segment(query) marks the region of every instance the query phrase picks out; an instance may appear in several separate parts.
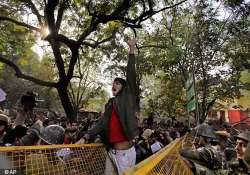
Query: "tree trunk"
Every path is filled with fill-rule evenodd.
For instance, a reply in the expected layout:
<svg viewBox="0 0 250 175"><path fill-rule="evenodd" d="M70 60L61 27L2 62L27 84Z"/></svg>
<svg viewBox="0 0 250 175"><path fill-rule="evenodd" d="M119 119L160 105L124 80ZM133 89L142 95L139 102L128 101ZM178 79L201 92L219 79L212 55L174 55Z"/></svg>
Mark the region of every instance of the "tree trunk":
<svg viewBox="0 0 250 175"><path fill-rule="evenodd" d="M67 89L67 86L66 86L60 85L62 86L57 87L57 90L63 107L65 112L68 119L72 122L76 120L76 116L77 114L75 110L74 109L69 97Z"/></svg>

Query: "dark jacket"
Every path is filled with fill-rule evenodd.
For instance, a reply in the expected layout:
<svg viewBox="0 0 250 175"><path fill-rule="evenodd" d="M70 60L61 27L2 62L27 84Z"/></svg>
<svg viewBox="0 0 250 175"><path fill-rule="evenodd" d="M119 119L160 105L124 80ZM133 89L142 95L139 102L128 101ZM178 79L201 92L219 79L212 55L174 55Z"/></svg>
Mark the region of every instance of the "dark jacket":
<svg viewBox="0 0 250 175"><path fill-rule="evenodd" d="M192 162L197 163L210 169L220 169L222 166L221 157L215 149L210 146L205 146L207 147L203 147L196 150L193 150L189 148L187 148L180 150L180 155Z"/></svg>
<svg viewBox="0 0 250 175"><path fill-rule="evenodd" d="M32 125L27 132L27 134L20 139L18 143L15 144L18 146L31 146L36 144L36 143L39 139L39 138L41 127L37 124L36 123Z"/></svg>
<svg viewBox="0 0 250 175"><path fill-rule="evenodd" d="M136 118L136 79L135 62L135 58L134 54L129 54L129 58L127 67L126 80L127 83L126 86L120 94L113 98L111 98L105 106L105 111L103 117L102 117L94 128L88 131L88 134L90 138L95 136L96 134L100 134L102 140L106 146L109 146L109 123L111 115L113 108L113 106L115 106L124 131L124 133L128 139L128 140L132 140L137 134L138 136L138 122Z"/></svg>

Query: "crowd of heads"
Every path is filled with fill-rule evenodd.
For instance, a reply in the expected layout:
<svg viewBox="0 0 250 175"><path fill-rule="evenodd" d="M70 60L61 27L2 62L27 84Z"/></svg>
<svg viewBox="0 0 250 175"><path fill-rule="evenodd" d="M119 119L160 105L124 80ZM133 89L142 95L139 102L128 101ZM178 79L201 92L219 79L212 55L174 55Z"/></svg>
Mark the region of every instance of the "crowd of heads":
<svg viewBox="0 0 250 175"><path fill-rule="evenodd" d="M157 152L164 147L177 138L179 138L183 136L188 130L188 123L184 124L183 122L178 121L173 118L167 119L168 120L163 119L159 121L160 120L157 121L153 115L149 113L149 116L142 121L139 125L139 135L135 140L135 145L137 156L137 163L145 159L153 154Z"/></svg>
<svg viewBox="0 0 250 175"><path fill-rule="evenodd" d="M193 149L199 150L201 148L209 146L216 148L216 150L220 152L221 158L214 166L232 169L244 165L249 165L250 161L250 132L240 132L234 129L227 124L224 124L220 130L216 129L210 124L203 124L191 129L188 126L188 121L181 122L173 118L160 120L156 121L153 115L149 113L149 116L141 121L139 121L139 135L134 139L134 143L136 150L136 159L137 163L157 152L174 140L183 136L187 133L191 134L193 137ZM86 116L82 118L82 120L75 122L70 121L65 118L60 120L48 119L44 113L36 113L32 110L37 106L36 94L30 92L21 97L20 101L21 107L16 113L15 117L11 118L0 111L0 146L6 146L39 145L62 144L75 144L81 139L88 130L94 127L101 115L93 117ZM85 141L88 143L94 142L97 143L101 142L99 134L94 139ZM237 160L237 166L229 161Z"/></svg>
<svg viewBox="0 0 250 175"><path fill-rule="evenodd" d="M18 109L13 110L12 115L8 116L4 112L0 110L0 146L11 146L34 145L39 145L62 144L73 144L80 140L83 135L91 128L95 125L98 120L98 116L83 116L82 120L78 121L73 121L69 120L65 117L53 118L48 118L45 111L37 111L33 109L37 106L37 94L32 92L28 92L20 98L20 104Z"/></svg>
<svg viewBox="0 0 250 175"><path fill-rule="evenodd" d="M62 119L50 119L47 117L45 112L37 112L33 109L37 106L37 93L29 92L21 97L20 102L21 105L14 115L14 117L5 115L4 113L0 111L0 146L38 145L59 144L73 144L77 143L88 130L94 127L101 115L95 116L82 116L82 120L75 122L70 121L65 117ZM187 126L182 123L172 119L156 122L151 114L146 118L140 122L139 126L140 134L133 140L137 149L138 162L155 153L176 138L183 136L187 130ZM99 134L93 139L88 141L85 143L96 142L101 142ZM123 83L120 79L116 81Z"/></svg>

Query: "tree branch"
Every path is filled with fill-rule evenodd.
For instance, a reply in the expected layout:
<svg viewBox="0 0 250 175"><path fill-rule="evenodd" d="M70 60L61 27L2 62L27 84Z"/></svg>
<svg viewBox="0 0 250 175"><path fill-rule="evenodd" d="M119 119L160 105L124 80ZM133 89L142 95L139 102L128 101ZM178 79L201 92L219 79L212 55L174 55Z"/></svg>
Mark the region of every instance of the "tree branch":
<svg viewBox="0 0 250 175"><path fill-rule="evenodd" d="M56 31L58 32L59 31L62 20L63 14L66 7L65 0L62 1L64 2L61 2L59 8L57 17L56 26Z"/></svg>
<svg viewBox="0 0 250 175"><path fill-rule="evenodd" d="M132 28L142 28L142 25L140 24L132 24L127 22L123 22L124 26Z"/></svg>
<svg viewBox="0 0 250 175"><path fill-rule="evenodd" d="M79 99L80 91L82 87L81 86L82 79L80 79L80 81L78 83L77 92L75 102L76 100L77 108L78 108L80 103ZM85 88L83 88L83 91L85 91Z"/></svg>
<svg viewBox="0 0 250 175"><path fill-rule="evenodd" d="M113 32L112 36L111 36L100 41L96 41L95 43L83 42L82 44L93 48L97 48L100 44L104 43L110 40L114 37L114 33L116 32Z"/></svg>
<svg viewBox="0 0 250 175"><path fill-rule="evenodd" d="M159 45L146 45L138 47L139 49L148 48L152 48L150 47L156 48L165 49L168 47L164 45L161 46Z"/></svg>
<svg viewBox="0 0 250 175"><path fill-rule="evenodd" d="M45 6L45 15L46 19L50 32L52 35L56 33L55 19L54 14L55 9L59 2L59 0L48 0L48 2Z"/></svg>
<svg viewBox="0 0 250 175"><path fill-rule="evenodd" d="M41 27L43 23L42 20L41 16L38 10L35 5L32 1L33 0L23 0L23 2L26 2L28 6L29 6L32 11L36 16L40 25Z"/></svg>
<svg viewBox="0 0 250 175"><path fill-rule="evenodd" d="M151 3L150 1L151 4L149 4L150 8L149 10L144 12L138 17L134 19L125 18L125 20L126 22L132 24L130 23L135 24L140 24L141 22L146 20L156 14L160 12L168 9L173 8L187 1L188 0L184 0L180 2L172 5L170 6L165 7L159 10L154 11L152 8L152 1Z"/></svg>
<svg viewBox="0 0 250 175"><path fill-rule="evenodd" d="M98 19L97 21L93 16L90 24L88 28L84 31L82 33L79 38L77 42L79 47L80 47L80 46L87 36L96 29L99 23Z"/></svg>
<svg viewBox="0 0 250 175"><path fill-rule="evenodd" d="M7 59L3 56L0 53L0 62L1 62L7 65L13 69L14 70L17 77L20 78L27 80L28 80L42 86L52 87L56 87L57 83L44 81L33 77L28 75L23 74L18 66L13 62Z"/></svg>
<svg viewBox="0 0 250 175"><path fill-rule="evenodd" d="M74 107L75 106L77 105L75 101L75 97L74 90L72 86L72 83L69 83L69 94L71 101Z"/></svg>
<svg viewBox="0 0 250 175"><path fill-rule="evenodd" d="M61 34L54 34L56 35L51 36L53 35L49 35L44 39L48 40L52 39L52 37L57 40L63 43L68 46L71 50L71 51L74 50L77 45L77 42L74 40L70 39L65 36Z"/></svg>
<svg viewBox="0 0 250 175"><path fill-rule="evenodd" d="M173 8L187 1L188 0L182 0L184 1L180 1L179 3L174 4L170 6L168 6L156 11L154 11L154 14L158 13L167 9Z"/></svg>
<svg viewBox="0 0 250 175"><path fill-rule="evenodd" d="M66 75L65 70L64 63L60 50L60 46L59 42L55 41L57 40L52 39L50 40L49 41L52 48L53 53L55 58L56 65L59 72L60 81L63 81L67 83L70 81L66 80Z"/></svg>
<svg viewBox="0 0 250 175"><path fill-rule="evenodd" d="M167 23L165 26L166 28L169 32L170 37L171 41L171 44L174 45L174 40L172 34L172 30L175 17L175 9L172 14L172 20L170 21L170 25L169 27Z"/></svg>
<svg viewBox="0 0 250 175"><path fill-rule="evenodd" d="M106 15L100 14L99 16L97 13L95 17L99 20L100 23L107 23L109 21L118 20L123 21L124 17L128 11L131 6L130 0L123 0L123 1L120 6L117 7L110 15Z"/></svg>
<svg viewBox="0 0 250 175"><path fill-rule="evenodd" d="M13 23L17 25L25 27L31 30L34 30L38 32L41 32L41 29L38 28L22 22L20 22L14 19L8 17L2 16L0 16L0 21L8 21Z"/></svg>
<svg viewBox="0 0 250 175"><path fill-rule="evenodd" d="M124 0L121 5L117 8L109 15L98 15L96 11L93 14L90 9L90 6L91 0L88 4L88 9L89 13L92 17L92 20L90 25L81 35L78 40L79 47L81 45L84 40L90 33L96 29L99 23L104 23L104 24L108 22L109 21L117 20L121 20L122 21L124 15L125 15L124 13L128 11L128 10L131 6L130 4L130 0Z"/></svg>
<svg viewBox="0 0 250 175"><path fill-rule="evenodd" d="M146 4L144 0L141 0L143 8L143 12L147 11L146 10Z"/></svg>
<svg viewBox="0 0 250 175"><path fill-rule="evenodd" d="M153 4L152 0L148 0L149 7L149 11L153 11Z"/></svg>
<svg viewBox="0 0 250 175"><path fill-rule="evenodd" d="M78 61L77 67L78 65L78 70L80 79L82 79L83 75L81 67L81 61L79 56L77 61ZM81 46L82 52L83 50ZM83 52L82 53L83 55ZM85 71L84 70L84 72L85 72Z"/></svg>
<svg viewBox="0 0 250 175"><path fill-rule="evenodd" d="M73 51L72 54L70 61L67 75L67 79L70 80L71 80L71 79L73 76L74 72L74 68L78 58L79 57L78 48L75 48L77 49Z"/></svg>

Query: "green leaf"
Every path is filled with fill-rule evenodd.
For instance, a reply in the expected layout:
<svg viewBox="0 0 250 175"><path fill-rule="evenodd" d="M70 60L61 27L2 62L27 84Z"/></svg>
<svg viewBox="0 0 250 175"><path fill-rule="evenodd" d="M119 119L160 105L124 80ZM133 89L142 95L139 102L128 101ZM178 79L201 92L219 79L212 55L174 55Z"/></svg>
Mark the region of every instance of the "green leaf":
<svg viewBox="0 0 250 175"><path fill-rule="evenodd" d="M20 58L22 59L19 59L18 63L22 66L25 66L29 64L28 60L24 58Z"/></svg>

